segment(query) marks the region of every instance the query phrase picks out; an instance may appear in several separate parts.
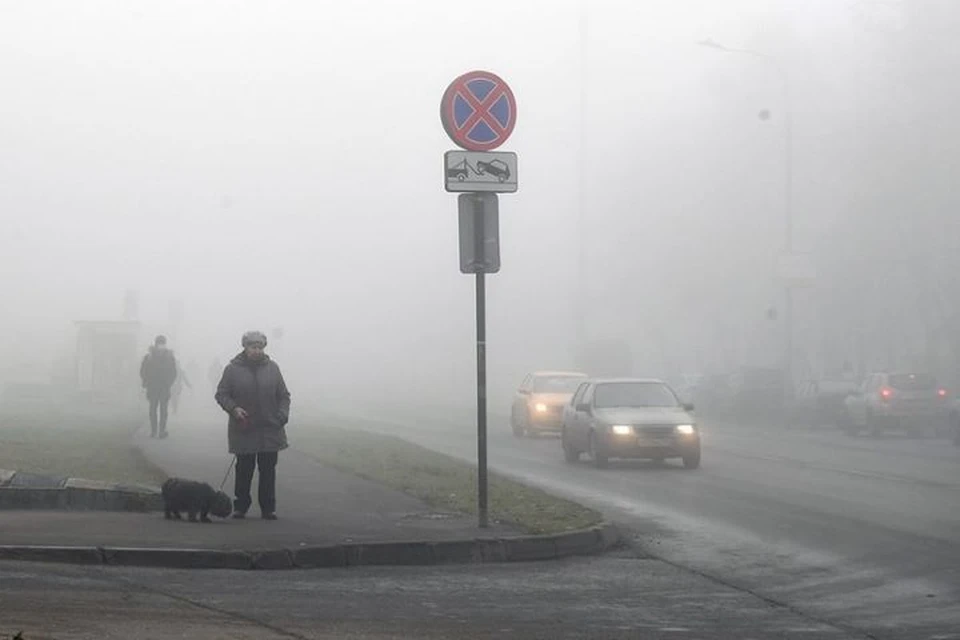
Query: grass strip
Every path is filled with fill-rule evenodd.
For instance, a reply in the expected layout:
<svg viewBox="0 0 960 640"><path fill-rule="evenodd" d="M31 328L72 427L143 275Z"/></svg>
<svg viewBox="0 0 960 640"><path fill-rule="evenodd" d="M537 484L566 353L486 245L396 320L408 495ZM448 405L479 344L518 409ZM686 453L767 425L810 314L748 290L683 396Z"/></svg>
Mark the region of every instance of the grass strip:
<svg viewBox="0 0 960 640"><path fill-rule="evenodd" d="M477 511L477 472L475 466L398 438L359 430L325 427L298 432L295 444L297 449L332 467L402 491L424 501L433 508L475 515ZM490 520L513 525L530 534L545 534L562 533L595 525L602 521L602 515L589 508L491 472L489 476L488 508Z"/></svg>

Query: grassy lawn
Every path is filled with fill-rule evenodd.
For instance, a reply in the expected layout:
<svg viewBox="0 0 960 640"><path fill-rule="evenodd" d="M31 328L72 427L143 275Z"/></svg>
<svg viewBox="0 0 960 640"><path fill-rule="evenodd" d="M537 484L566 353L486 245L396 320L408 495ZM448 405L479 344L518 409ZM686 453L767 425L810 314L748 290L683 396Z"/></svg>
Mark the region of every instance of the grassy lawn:
<svg viewBox="0 0 960 640"><path fill-rule="evenodd" d="M42 413L0 413L0 469L71 476L97 480L158 485L165 479L164 473L152 465L130 444L132 435L138 424L137 418L112 415L95 417L91 415L70 417L53 411Z"/></svg>
<svg viewBox="0 0 960 640"><path fill-rule="evenodd" d="M465 513L476 514L477 479L475 466L397 438L363 431L324 427L298 432L295 447L330 466L389 486L419 498L434 508ZM536 534L559 533L591 526L599 523L602 519L599 513L570 501L553 496L543 491L491 473L489 479L488 505L491 520L512 524L527 532Z"/></svg>

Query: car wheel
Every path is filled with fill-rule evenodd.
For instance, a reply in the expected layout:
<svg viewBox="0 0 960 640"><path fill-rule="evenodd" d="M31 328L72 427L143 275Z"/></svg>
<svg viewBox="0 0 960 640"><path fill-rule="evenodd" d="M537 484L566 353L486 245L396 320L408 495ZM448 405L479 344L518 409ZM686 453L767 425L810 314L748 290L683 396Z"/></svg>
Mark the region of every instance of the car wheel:
<svg viewBox="0 0 960 640"><path fill-rule="evenodd" d="M457 180L461 182L465 181L466 177L463 173L459 173L457 177Z"/></svg>
<svg viewBox="0 0 960 640"><path fill-rule="evenodd" d="M699 468L701 460L701 453L699 449L698 450L688 455L683 456L683 464L686 469L691 470Z"/></svg>
<svg viewBox="0 0 960 640"><path fill-rule="evenodd" d="M590 455L594 465L594 466L599 469L607 468L609 460L607 456L600 453L595 432L591 431L589 438Z"/></svg>
<svg viewBox="0 0 960 640"><path fill-rule="evenodd" d="M565 428L561 436L562 447L564 454L564 458L567 463L575 463L579 461L581 453L573 448L568 441Z"/></svg>

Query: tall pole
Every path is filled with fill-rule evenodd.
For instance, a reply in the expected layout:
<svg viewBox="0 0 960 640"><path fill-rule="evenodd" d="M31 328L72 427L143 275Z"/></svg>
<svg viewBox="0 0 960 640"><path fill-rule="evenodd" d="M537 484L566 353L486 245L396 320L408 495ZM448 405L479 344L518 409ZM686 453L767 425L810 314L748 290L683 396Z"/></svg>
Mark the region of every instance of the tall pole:
<svg viewBox="0 0 960 640"><path fill-rule="evenodd" d="M790 89L788 76L784 68L774 62L774 66L781 77L783 93L784 125L784 246L785 259L791 260L794 254L793 229L793 128ZM785 426L791 426L789 405L792 401L794 393L794 313L793 284L788 276L784 282L785 289L784 352L784 412Z"/></svg>
<svg viewBox="0 0 960 640"><path fill-rule="evenodd" d="M752 50L730 48L710 40L705 40L698 43L702 46L729 53L737 53L761 59L771 65L778 74L782 87L783 129L784 136L783 151L784 190L783 195L784 236L783 260L789 261L794 255L793 227L793 174L794 170L793 153L793 126L789 78L785 68L774 58L768 55ZM789 277L784 277L784 344L783 363L784 373L783 394L784 406L783 417L785 426L789 426L789 404L792 400L794 389L793 381L794 357L794 312L793 285Z"/></svg>
<svg viewBox="0 0 960 640"><path fill-rule="evenodd" d="M477 370L477 413L478 427L477 431L478 471L478 528L488 528L487 426L487 389L486 344L485 274L482 267L476 274L476 348ZM486 213L482 196L474 194L474 230L475 254L481 261L485 255L484 234Z"/></svg>
<svg viewBox="0 0 960 640"><path fill-rule="evenodd" d="M576 347L578 354L583 350L586 342L586 309L590 307L585 301L587 286L587 263L586 230L586 179L585 175L587 166L586 157L586 113L587 51L587 13L585 0L578 0L578 23L580 55L579 74L579 111L578 168L578 192L576 233L577 259L577 294L572 301L574 314Z"/></svg>
<svg viewBox="0 0 960 640"><path fill-rule="evenodd" d="M477 343L477 387L478 439L478 524L480 528L488 528L488 489L487 466L487 397L485 303L485 275L482 271L476 274L476 321Z"/></svg>

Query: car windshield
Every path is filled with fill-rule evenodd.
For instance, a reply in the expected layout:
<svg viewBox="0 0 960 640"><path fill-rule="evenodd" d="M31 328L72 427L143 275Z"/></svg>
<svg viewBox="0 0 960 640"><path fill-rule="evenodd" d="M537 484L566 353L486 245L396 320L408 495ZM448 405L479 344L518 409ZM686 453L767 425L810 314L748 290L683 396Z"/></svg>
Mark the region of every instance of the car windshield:
<svg viewBox="0 0 960 640"><path fill-rule="evenodd" d="M583 380L583 377L571 376L551 376L547 377L538 377L534 379L533 390L536 393L567 393L572 394Z"/></svg>
<svg viewBox="0 0 960 640"><path fill-rule="evenodd" d="M927 374L892 374L889 379L890 386L895 389L902 391L925 391L934 389L938 384L934 376Z"/></svg>
<svg viewBox="0 0 960 640"><path fill-rule="evenodd" d="M604 383L597 386L594 395L594 403L597 408L640 407L677 407L679 403L675 395L669 387L662 383L656 382L619 382L617 383Z"/></svg>

